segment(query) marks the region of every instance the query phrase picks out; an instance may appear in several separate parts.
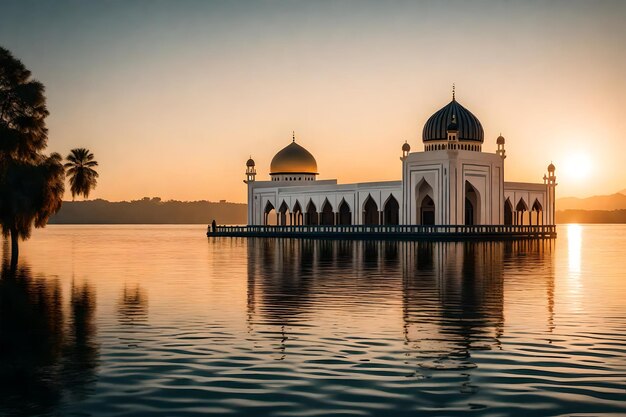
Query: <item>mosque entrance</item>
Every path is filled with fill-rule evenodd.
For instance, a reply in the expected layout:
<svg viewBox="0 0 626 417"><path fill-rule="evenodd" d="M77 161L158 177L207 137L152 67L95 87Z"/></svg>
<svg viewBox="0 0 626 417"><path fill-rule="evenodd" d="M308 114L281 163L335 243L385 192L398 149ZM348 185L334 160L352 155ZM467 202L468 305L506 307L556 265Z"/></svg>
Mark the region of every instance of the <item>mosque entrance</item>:
<svg viewBox="0 0 626 417"><path fill-rule="evenodd" d="M416 187L417 224L428 225L434 225L436 220L435 217L435 204L433 199L434 193L433 189L425 179L422 179Z"/></svg>
<svg viewBox="0 0 626 417"><path fill-rule="evenodd" d="M470 181L465 181L465 225L476 225L480 223L480 214L479 199L478 194L476 190L469 182Z"/></svg>
<svg viewBox="0 0 626 417"><path fill-rule="evenodd" d="M426 195L422 201L420 208L420 224L425 225L435 225L435 206L434 202L430 196Z"/></svg>
<svg viewBox="0 0 626 417"><path fill-rule="evenodd" d="M379 216L378 207L376 203L371 196L368 196L364 205L363 218L363 225L379 225Z"/></svg>

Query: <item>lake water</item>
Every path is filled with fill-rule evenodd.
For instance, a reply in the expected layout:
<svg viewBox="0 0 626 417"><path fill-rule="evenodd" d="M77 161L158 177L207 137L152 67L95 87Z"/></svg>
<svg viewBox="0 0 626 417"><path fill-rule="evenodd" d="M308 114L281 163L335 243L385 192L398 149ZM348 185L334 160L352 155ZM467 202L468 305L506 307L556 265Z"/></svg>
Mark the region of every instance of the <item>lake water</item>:
<svg viewBox="0 0 626 417"><path fill-rule="evenodd" d="M20 267L15 277L5 271L0 281L0 415L186 416L191 415L292 416L341 415L375 416L472 415L489 416L626 415L626 229L625 225L559 226L557 240L486 243L341 242L269 239L205 238L203 226L49 226L22 245Z"/></svg>

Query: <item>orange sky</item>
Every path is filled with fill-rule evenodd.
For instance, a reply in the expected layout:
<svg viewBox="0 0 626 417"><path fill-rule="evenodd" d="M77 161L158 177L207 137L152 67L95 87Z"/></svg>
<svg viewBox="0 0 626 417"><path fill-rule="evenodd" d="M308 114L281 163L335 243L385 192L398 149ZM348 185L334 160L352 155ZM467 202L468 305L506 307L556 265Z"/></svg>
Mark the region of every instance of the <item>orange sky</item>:
<svg viewBox="0 0 626 417"><path fill-rule="evenodd" d="M337 178L341 182L401 179L400 146L407 139L414 150L422 150L421 130L427 118L450 100L452 82L457 84L457 99L480 119L485 129L485 151L493 153L499 132L507 138L506 181L540 181L548 163L555 161L560 196L606 194L626 188L624 99L626 95L625 2L423 2L180 2L160 3L135 1L100 4L17 2L4 7L0 19L1 44L20 58L47 87L50 135L49 150L65 153L77 145L91 148L100 163L100 182L92 197L117 200L156 196L164 199L245 201L246 189L242 181L247 157L254 156L260 179L267 178L271 157L291 140L291 132L316 157L321 179Z"/></svg>

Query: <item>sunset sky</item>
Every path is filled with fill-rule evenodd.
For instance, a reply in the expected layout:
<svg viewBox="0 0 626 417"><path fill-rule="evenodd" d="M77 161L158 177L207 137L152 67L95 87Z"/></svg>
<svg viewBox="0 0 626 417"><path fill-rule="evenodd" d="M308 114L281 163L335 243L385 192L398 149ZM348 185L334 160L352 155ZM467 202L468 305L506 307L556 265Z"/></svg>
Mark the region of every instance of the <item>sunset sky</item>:
<svg viewBox="0 0 626 417"><path fill-rule="evenodd" d="M291 131L295 129L297 141L316 156L321 179L337 178L341 183L401 179L400 147L407 139L413 150L422 150L421 135L426 118L451 100L451 84L456 82L457 100L480 119L485 130L484 151L495 152L495 138L501 133L507 139L506 181L540 181L550 160L557 166L558 196L608 194L626 188L626 44L626 1L443 1L431 2L397 1L255 1L158 1L56 2L0 0L0 45L10 50L46 85L49 111L49 150L66 154L73 147L89 147L99 162L100 181L91 198L125 200L157 195L164 199L245 201L244 169L250 154L256 161L260 179L266 179L272 155L291 141Z"/></svg>

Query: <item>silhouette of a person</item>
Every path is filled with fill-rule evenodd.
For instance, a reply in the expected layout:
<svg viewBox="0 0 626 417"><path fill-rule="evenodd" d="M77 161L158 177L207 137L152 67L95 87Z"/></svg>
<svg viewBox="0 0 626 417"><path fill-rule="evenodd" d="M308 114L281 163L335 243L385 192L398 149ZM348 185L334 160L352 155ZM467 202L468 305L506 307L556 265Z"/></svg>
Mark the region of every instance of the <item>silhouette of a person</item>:
<svg viewBox="0 0 626 417"><path fill-rule="evenodd" d="M211 228L213 233L216 233L216 222L214 218L211 223Z"/></svg>

